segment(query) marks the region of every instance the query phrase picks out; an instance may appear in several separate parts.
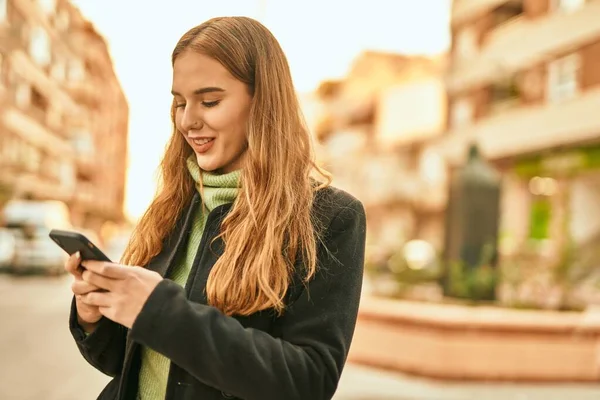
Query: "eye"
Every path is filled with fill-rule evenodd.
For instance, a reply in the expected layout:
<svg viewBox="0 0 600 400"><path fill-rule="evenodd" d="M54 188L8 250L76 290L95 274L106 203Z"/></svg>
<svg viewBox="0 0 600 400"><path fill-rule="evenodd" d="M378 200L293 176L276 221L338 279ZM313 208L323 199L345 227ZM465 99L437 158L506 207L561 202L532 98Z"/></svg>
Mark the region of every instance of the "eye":
<svg viewBox="0 0 600 400"><path fill-rule="evenodd" d="M216 100L218 101L206 102L202 102L203 106L209 108L217 106L220 102L220 100Z"/></svg>
<svg viewBox="0 0 600 400"><path fill-rule="evenodd" d="M175 108L181 108L186 106L186 104L184 103L180 103L182 104L177 104L176 103Z"/></svg>

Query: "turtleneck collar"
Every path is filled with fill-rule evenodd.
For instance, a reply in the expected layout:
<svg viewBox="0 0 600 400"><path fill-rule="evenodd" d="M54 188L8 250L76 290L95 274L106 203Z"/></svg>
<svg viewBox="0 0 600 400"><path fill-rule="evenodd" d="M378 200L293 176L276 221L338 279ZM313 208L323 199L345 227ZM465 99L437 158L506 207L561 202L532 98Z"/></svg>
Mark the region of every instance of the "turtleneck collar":
<svg viewBox="0 0 600 400"><path fill-rule="evenodd" d="M211 211L222 204L231 203L235 200L239 191L241 171L239 170L224 174L217 174L201 170L197 163L195 154L191 154L186 161L187 167L196 184L196 188L202 197L203 202L207 209Z"/></svg>

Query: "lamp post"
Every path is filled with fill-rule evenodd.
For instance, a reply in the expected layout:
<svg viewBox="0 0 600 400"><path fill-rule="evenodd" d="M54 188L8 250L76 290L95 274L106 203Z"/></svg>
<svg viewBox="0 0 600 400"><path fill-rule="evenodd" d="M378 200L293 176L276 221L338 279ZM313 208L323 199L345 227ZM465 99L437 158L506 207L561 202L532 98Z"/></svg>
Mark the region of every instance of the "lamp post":
<svg viewBox="0 0 600 400"><path fill-rule="evenodd" d="M499 220L501 182L499 173L492 168L481 156L477 145L471 144L467 163L454 174L451 180L446 217L444 259L445 271L443 279L444 294L453 297L466 297L479 300L495 300L495 282L483 282L479 273L484 270L494 272L498 257L497 248ZM454 289L458 287L467 288L463 290ZM483 284L491 287L482 288Z"/></svg>

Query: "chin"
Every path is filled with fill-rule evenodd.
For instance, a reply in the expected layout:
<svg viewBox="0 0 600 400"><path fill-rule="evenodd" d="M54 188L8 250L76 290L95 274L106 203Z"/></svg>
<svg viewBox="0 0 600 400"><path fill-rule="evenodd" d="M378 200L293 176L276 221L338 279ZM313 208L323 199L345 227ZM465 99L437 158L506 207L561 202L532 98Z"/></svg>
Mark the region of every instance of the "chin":
<svg viewBox="0 0 600 400"><path fill-rule="evenodd" d="M221 167L220 163L216 162L212 160L207 160L203 157L200 155L196 153L196 158L198 165L199 166L201 170L208 172L214 172L220 169Z"/></svg>

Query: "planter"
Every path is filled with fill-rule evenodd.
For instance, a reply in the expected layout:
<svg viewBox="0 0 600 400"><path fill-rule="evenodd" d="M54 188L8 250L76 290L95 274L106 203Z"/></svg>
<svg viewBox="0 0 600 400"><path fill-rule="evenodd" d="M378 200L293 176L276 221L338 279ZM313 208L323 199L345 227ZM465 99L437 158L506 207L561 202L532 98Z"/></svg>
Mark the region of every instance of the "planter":
<svg viewBox="0 0 600 400"><path fill-rule="evenodd" d="M455 304L426 303L392 300L365 296L361 303L358 322L349 358L350 362L435 378L469 380L550 381L600 381L600 311L590 309L584 312L566 312L510 309L490 306L470 306Z"/></svg>

